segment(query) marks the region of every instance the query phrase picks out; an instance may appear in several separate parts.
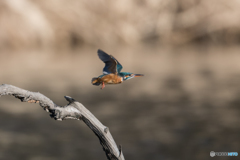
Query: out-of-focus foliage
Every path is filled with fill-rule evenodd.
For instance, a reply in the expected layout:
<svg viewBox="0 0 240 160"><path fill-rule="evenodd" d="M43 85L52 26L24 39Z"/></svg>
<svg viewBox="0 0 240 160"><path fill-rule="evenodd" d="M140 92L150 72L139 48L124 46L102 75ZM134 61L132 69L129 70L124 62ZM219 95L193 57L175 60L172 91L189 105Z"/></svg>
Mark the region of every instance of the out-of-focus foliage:
<svg viewBox="0 0 240 160"><path fill-rule="evenodd" d="M229 44L230 43L239 43L240 38L240 1L236 0L229 1L225 0L153 0L144 1L140 0L128 1L130 0L73 0L69 1L63 0L46 0L48 1L36 0L32 1L28 0L2 0L0 3L0 48L7 48L50 47L60 47L66 48L87 45L98 45L139 44L169 44L171 45L186 44L198 42L208 42Z"/></svg>

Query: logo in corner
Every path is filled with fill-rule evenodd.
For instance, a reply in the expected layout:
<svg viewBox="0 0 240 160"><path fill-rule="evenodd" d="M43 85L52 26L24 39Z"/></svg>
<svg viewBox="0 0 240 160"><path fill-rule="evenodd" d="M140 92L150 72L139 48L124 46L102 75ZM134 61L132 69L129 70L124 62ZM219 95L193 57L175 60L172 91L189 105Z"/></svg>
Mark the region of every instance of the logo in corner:
<svg viewBox="0 0 240 160"><path fill-rule="evenodd" d="M210 154L211 157L214 157L215 156L215 152L213 151L211 151Z"/></svg>

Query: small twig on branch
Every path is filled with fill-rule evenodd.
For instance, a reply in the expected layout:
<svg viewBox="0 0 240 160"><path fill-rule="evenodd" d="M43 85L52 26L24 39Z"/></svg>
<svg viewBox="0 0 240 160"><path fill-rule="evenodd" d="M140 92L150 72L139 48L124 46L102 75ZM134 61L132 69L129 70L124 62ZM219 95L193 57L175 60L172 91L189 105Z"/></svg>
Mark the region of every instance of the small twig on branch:
<svg viewBox="0 0 240 160"><path fill-rule="evenodd" d="M10 85L6 84L2 84L1 86L0 84L0 96L6 95L10 95L14 96L22 101L22 102L37 103L45 110L51 113L50 116L56 120L74 119L78 120L82 120L95 134L99 139L104 151L105 151L106 155L109 160L124 160L124 158L121 147L122 146L118 147L117 146L110 132L108 127L104 126L95 116L80 103L76 101L72 98L68 96L65 96L65 99L70 103L65 106L59 106L57 105L51 100L49 98L38 92L32 92Z"/></svg>

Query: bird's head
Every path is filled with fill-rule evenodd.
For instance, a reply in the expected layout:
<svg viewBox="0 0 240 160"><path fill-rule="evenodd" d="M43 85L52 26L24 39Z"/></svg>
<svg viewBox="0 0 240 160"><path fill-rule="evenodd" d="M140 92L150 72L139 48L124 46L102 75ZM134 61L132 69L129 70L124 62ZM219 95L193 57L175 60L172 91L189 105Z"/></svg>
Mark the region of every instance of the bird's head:
<svg viewBox="0 0 240 160"><path fill-rule="evenodd" d="M135 74L128 72L121 72L120 74L121 78L122 76L124 81L127 80L132 79L130 78L145 76L142 74Z"/></svg>

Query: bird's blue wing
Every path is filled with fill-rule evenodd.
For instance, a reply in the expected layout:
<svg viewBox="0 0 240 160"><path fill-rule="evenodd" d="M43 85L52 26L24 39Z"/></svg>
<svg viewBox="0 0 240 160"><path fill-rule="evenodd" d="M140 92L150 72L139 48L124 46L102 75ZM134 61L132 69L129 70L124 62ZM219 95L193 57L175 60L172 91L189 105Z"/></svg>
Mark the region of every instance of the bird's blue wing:
<svg viewBox="0 0 240 160"><path fill-rule="evenodd" d="M115 61L117 66L116 67L118 73L120 73L120 71L121 71L123 67L122 66L117 60L118 59L116 59L111 55L110 55Z"/></svg>
<svg viewBox="0 0 240 160"><path fill-rule="evenodd" d="M101 60L105 63L105 67L103 69L103 74L108 74L113 73L115 74L120 72L122 68L122 65L111 55L109 55L103 51L99 49L98 51L98 55Z"/></svg>

